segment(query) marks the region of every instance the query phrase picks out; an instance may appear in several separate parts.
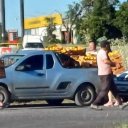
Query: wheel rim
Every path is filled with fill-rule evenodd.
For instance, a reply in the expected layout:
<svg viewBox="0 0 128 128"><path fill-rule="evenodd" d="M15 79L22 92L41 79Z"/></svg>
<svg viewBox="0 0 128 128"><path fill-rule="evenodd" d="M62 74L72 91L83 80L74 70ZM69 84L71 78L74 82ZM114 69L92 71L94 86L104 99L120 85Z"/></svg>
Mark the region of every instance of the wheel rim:
<svg viewBox="0 0 128 128"><path fill-rule="evenodd" d="M81 90L81 94L80 97L84 104L85 103L86 103L90 101L91 99L91 93L87 90L83 90L82 92Z"/></svg>

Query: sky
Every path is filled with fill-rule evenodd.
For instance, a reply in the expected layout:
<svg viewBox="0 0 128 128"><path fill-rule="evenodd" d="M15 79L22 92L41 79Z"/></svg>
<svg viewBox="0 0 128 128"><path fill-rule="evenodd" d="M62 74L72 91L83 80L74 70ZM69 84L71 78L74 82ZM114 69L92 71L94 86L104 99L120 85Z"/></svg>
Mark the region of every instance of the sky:
<svg viewBox="0 0 128 128"><path fill-rule="evenodd" d="M28 17L33 17L45 15L49 15L53 13L60 12L58 13L63 13L68 9L68 5L73 3L74 2L78 2L81 0L24 0L24 10L25 18ZM20 0L5 0L5 9L6 17L5 15L6 21L6 30L15 29L17 29L19 34L21 30L20 23ZM125 0L119 0L122 2L127 1Z"/></svg>

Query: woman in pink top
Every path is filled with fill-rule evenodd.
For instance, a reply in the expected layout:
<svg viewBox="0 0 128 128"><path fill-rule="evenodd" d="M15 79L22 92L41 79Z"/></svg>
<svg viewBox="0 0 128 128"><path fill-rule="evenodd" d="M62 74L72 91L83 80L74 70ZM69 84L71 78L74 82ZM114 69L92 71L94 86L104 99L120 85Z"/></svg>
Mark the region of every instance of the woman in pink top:
<svg viewBox="0 0 128 128"><path fill-rule="evenodd" d="M112 73L111 66L115 65L115 63L111 62L108 55L108 48L110 45L109 46L109 42L105 41L102 41L100 45L101 45L101 48L97 54L97 60L98 70L98 74L100 78L101 84L101 90L98 95L95 101L91 104L91 108L94 109L103 109L98 105L100 105L102 100L103 100L103 98L107 96L108 92L111 91L118 103L119 104L121 104L121 100L117 92L117 89L113 79L113 75Z"/></svg>

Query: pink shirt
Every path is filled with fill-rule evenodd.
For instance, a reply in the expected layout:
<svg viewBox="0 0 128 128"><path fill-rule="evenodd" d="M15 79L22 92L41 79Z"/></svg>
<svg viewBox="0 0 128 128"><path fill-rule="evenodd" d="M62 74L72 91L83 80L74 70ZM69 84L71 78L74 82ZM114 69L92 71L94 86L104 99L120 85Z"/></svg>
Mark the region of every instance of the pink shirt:
<svg viewBox="0 0 128 128"><path fill-rule="evenodd" d="M98 75L107 75L112 73L111 66L109 64L105 64L104 61L104 60L108 59L108 57L106 51L102 49L101 48L97 54L97 59L98 71Z"/></svg>

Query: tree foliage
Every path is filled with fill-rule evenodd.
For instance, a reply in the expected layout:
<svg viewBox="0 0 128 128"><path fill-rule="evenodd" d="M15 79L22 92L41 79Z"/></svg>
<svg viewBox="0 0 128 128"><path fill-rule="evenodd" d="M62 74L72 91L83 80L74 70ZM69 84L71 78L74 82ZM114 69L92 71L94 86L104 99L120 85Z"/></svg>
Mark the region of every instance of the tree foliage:
<svg viewBox="0 0 128 128"><path fill-rule="evenodd" d="M2 24L0 22L0 42L4 43L2 41ZM4 40L5 42L8 41L8 33L5 29L5 35Z"/></svg>
<svg viewBox="0 0 128 128"><path fill-rule="evenodd" d="M121 38L122 36L122 35L127 38L128 34L128 1L123 3L124 4L119 3L119 0L81 0L80 3L74 4L69 6L69 10L67 11L69 22L75 24L77 34L77 36L78 34L82 41L82 39L87 40L87 38L90 39L96 40L100 37L105 36L110 39L113 38ZM76 6L77 8L78 9L74 10ZM75 16L75 20L73 22L73 20Z"/></svg>
<svg viewBox="0 0 128 128"><path fill-rule="evenodd" d="M116 13L114 6L115 3L113 1L113 5L109 0L95 0L97 1L93 1L92 9L90 13L87 15L88 14L84 14L88 16L84 16L86 17L84 20L85 24L84 28L88 30L87 31L89 34L91 39L95 40L100 37L105 36L108 38L115 38L120 36L120 31L116 28L117 27L113 25L113 20L115 17L115 11Z"/></svg>
<svg viewBox="0 0 128 128"><path fill-rule="evenodd" d="M2 27L0 23L0 43L2 40Z"/></svg>
<svg viewBox="0 0 128 128"><path fill-rule="evenodd" d="M44 20L46 20L48 24L47 29L47 37L45 39L46 42L49 43L55 43L56 39L56 37L53 33L56 29L56 25L54 23L54 18L52 17L48 17Z"/></svg>
<svg viewBox="0 0 128 128"><path fill-rule="evenodd" d="M127 40L128 38L128 2L124 2L120 7L118 11L116 13L116 19L114 21L115 25L120 29L123 35Z"/></svg>
<svg viewBox="0 0 128 128"><path fill-rule="evenodd" d="M47 29L47 36L50 38L52 38L53 34L53 31L57 29L56 28L54 22L54 18L52 17L47 17L46 20L48 24Z"/></svg>
<svg viewBox="0 0 128 128"><path fill-rule="evenodd" d="M63 24L68 34L67 44L68 43L72 42L71 41L72 36L71 38L72 35L71 32L73 28L75 28L76 25L80 19L80 16L82 12L82 8L80 3L75 3L75 2L72 4L68 5L68 10L66 11L66 15L64 21L63 19Z"/></svg>

